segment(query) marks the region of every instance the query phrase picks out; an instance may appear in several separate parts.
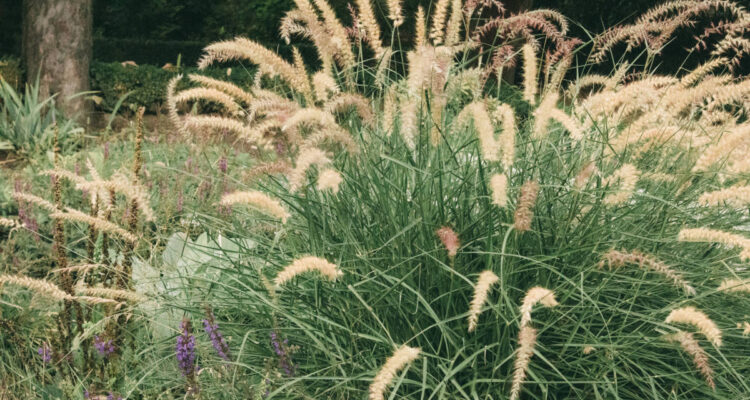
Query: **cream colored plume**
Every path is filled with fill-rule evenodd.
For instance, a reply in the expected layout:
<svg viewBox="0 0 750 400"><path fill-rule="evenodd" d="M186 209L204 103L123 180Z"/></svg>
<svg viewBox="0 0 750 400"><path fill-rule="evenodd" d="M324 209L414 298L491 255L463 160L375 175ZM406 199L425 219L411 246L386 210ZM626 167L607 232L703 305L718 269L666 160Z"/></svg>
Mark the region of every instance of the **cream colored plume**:
<svg viewBox="0 0 750 400"><path fill-rule="evenodd" d="M692 333L682 331L678 331L676 334L666 336L668 341L677 342L679 343L684 351L693 357L694 364L703 376L707 383L711 388L715 389L715 384L713 378L713 371L710 366L708 356L694 337Z"/></svg>
<svg viewBox="0 0 750 400"><path fill-rule="evenodd" d="M682 289L689 295L695 295L697 290L684 279L679 271L675 270L652 256L637 251L625 252L613 249L606 253L599 264L599 269L606 265L611 268L617 268L622 267L626 264L634 264L642 268L650 270L662 275L673 283L673 285Z"/></svg>
<svg viewBox="0 0 750 400"><path fill-rule="evenodd" d="M708 206L718 206L726 204L727 205L738 208L743 208L750 204L750 186L739 185L724 189L705 193L700 196L698 201L701 205Z"/></svg>
<svg viewBox="0 0 750 400"><path fill-rule="evenodd" d="M322 150L315 148L307 148L302 150L297 158L295 168L289 173L288 177L291 191L295 192L301 188L306 182L306 174L309 168L314 165L320 166L324 166L330 163L331 161Z"/></svg>
<svg viewBox="0 0 750 400"><path fill-rule="evenodd" d="M388 358L372 381L369 388L369 400L384 400L384 394L387 387L394 379L399 370L404 368L418 358L420 353L420 349L403 345L395 351L392 356Z"/></svg>
<svg viewBox="0 0 750 400"><path fill-rule="evenodd" d="M521 319L520 325L523 328L531 322L531 312L534 306L538 303L540 303L544 306L549 308L559 305L555 298L554 292L548 289L538 286L536 286L528 290L524 298L520 307Z"/></svg>
<svg viewBox="0 0 750 400"><path fill-rule="evenodd" d="M215 62L223 62L235 60L247 60L262 67L264 72L273 75L277 75L289 83L292 88L303 93L311 93L310 83L307 76L299 73L295 66L286 61L272 51L253 41L243 38L236 38L233 40L216 42L208 46L204 49L204 54L198 64L199 69L204 69Z"/></svg>
<svg viewBox="0 0 750 400"><path fill-rule="evenodd" d="M233 97L218 89L203 87L198 87L185 90L176 94L174 97L174 101L178 103L183 102L203 100L213 102L222 105L226 110L232 114L237 114L239 111L239 105L234 101Z"/></svg>
<svg viewBox="0 0 750 400"><path fill-rule="evenodd" d="M603 185L611 185L619 181L619 186L614 193L611 193L604 197L603 203L609 205L616 205L624 203L631 197L634 191L640 175L640 171L631 164L624 164L610 176L603 180Z"/></svg>
<svg viewBox="0 0 750 400"><path fill-rule="evenodd" d="M389 17L393 22L395 29L403 24L402 6L401 5L402 0L387 0L387 4L389 13Z"/></svg>
<svg viewBox="0 0 750 400"><path fill-rule="evenodd" d="M117 300L122 300L134 303L145 302L147 298L133 291L117 289L105 288L79 287L75 289L77 293L87 296Z"/></svg>
<svg viewBox="0 0 750 400"><path fill-rule="evenodd" d="M527 43L522 46L522 51L524 67L523 74L524 72L524 84L523 99L532 104L532 105L536 103L536 96L538 92L538 69L537 64L538 62L534 48L531 44Z"/></svg>
<svg viewBox="0 0 750 400"><path fill-rule="evenodd" d="M336 83L332 76L322 71L319 71L313 75L313 86L317 100L323 102L327 101L331 94L338 94L340 91L340 89Z"/></svg>
<svg viewBox="0 0 750 400"><path fill-rule="evenodd" d="M340 185L343 179L340 173L333 169L325 169L319 174L316 186L319 191L331 190L334 194L338 193Z"/></svg>
<svg viewBox="0 0 750 400"><path fill-rule="evenodd" d="M530 361L533 356L533 351L536 344L537 336L537 331L529 325L521 326L518 339L518 346L514 363L514 369L510 394L510 400L515 400L519 397L522 386L524 382Z"/></svg>
<svg viewBox="0 0 750 400"><path fill-rule="evenodd" d="M33 204L49 212L54 212L59 211L58 207L46 200L34 195L18 192L14 192L13 198L20 202L25 202Z"/></svg>
<svg viewBox="0 0 750 400"><path fill-rule="evenodd" d="M703 312L691 306L688 306L672 310L665 320L666 323L681 323L695 326L714 346L718 348L722 345L722 332L712 320Z"/></svg>
<svg viewBox="0 0 750 400"><path fill-rule="evenodd" d="M535 205L539 190L539 184L535 181L527 181L522 185L514 216L514 229L519 232L529 231L531 228L531 224L534 213L533 209Z"/></svg>
<svg viewBox="0 0 750 400"><path fill-rule="evenodd" d="M746 279L742 280L738 279L724 279L721 283L717 289L718 291L733 292L744 292L750 294L750 279Z"/></svg>
<svg viewBox="0 0 750 400"><path fill-rule="evenodd" d="M276 286L280 286L289 281L296 276L300 274L313 271L317 271L323 276L332 281L343 275L343 272L339 270L338 266L321 258L311 256L307 256L295 260L281 271L279 272L274 280Z"/></svg>
<svg viewBox="0 0 750 400"><path fill-rule="evenodd" d="M78 210L70 208L66 208L65 212L59 211L50 214L50 218L57 218L69 221L84 223L95 227L97 231L110 233L118 236L132 243L137 241L138 237L124 229L113 223L104 219L91 216Z"/></svg>
<svg viewBox="0 0 750 400"><path fill-rule="evenodd" d="M470 306L468 320L468 332L474 331L477 325L479 315L487 299L491 286L500 279L490 270L486 270L481 273L474 288L474 295L471 301Z"/></svg>
<svg viewBox="0 0 750 400"><path fill-rule="evenodd" d="M506 175L497 173L493 175L490 180L490 186L492 197L492 203L502 208L506 207L508 199L507 192L507 179Z"/></svg>
<svg viewBox="0 0 750 400"><path fill-rule="evenodd" d="M750 260L750 239L744 237L740 235L728 232L706 228L685 228L680 231L678 235L678 240L684 242L696 242L719 243L729 246L741 248L740 258L743 260Z"/></svg>
<svg viewBox="0 0 750 400"><path fill-rule="evenodd" d="M230 82L220 80L197 74L189 74L188 78L193 81L199 83L203 86L219 90L248 105L254 100L254 97L248 92Z"/></svg>
<svg viewBox="0 0 750 400"><path fill-rule="evenodd" d="M71 301L80 300L94 304L113 303L117 302L113 300L86 296L74 296L67 293L53 283L45 280L32 278L18 275L0 275L0 285L10 284L26 288L46 297L58 301Z"/></svg>
<svg viewBox="0 0 750 400"><path fill-rule="evenodd" d="M249 191L239 191L223 195L221 199L220 204L224 206L229 206L237 204L247 205L263 213L279 219L285 224L290 215L278 200L272 198L266 194L258 191L251 190Z"/></svg>

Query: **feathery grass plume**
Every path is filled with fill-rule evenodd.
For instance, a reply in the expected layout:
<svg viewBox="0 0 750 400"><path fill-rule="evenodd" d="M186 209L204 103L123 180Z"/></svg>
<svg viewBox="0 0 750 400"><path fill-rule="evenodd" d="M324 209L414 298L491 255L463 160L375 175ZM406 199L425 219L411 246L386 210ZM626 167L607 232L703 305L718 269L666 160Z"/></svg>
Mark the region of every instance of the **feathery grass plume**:
<svg viewBox="0 0 750 400"><path fill-rule="evenodd" d="M397 113L399 99L394 86L390 86L385 89L383 97L382 121L382 126L388 138L393 132L393 130Z"/></svg>
<svg viewBox="0 0 750 400"><path fill-rule="evenodd" d="M675 342L679 343L683 350L691 356L693 357L693 363L703 376L709 386L713 389L715 389L715 384L713 378L713 371L709 364L709 359L707 354L700 345L692 333L686 332L681 330L676 333L666 336L666 339L671 342Z"/></svg>
<svg viewBox="0 0 750 400"><path fill-rule="evenodd" d="M297 111L290 117L286 120L282 126L282 131L289 131L291 130L296 132L300 126L331 126L336 124L334 116L330 112L316 108L307 107L309 108L303 108Z"/></svg>
<svg viewBox="0 0 750 400"><path fill-rule="evenodd" d="M19 192L13 192L13 198L20 202L25 202L33 204L49 212L55 212L59 210L55 205L48 201L40 197L30 194Z"/></svg>
<svg viewBox="0 0 750 400"><path fill-rule="evenodd" d="M340 89L336 83L332 76L322 71L314 73L312 80L315 95L317 100L323 102L327 101L329 97L333 94L334 95L339 93Z"/></svg>
<svg viewBox="0 0 750 400"><path fill-rule="evenodd" d="M733 292L745 292L750 294L750 279L738 280L740 279L724 279L721 283L717 289L718 291Z"/></svg>
<svg viewBox="0 0 750 400"><path fill-rule="evenodd" d="M740 247L742 250L740 254L740 258L745 261L750 259L750 239L744 237L740 235L728 232L706 228L683 228L678 234L678 241L687 242L696 242L719 243L732 247Z"/></svg>
<svg viewBox="0 0 750 400"><path fill-rule="evenodd" d="M13 219L2 217L0 217L0 226L8 228L13 228L21 226L21 223L18 221Z"/></svg>
<svg viewBox="0 0 750 400"><path fill-rule="evenodd" d="M375 17L370 0L356 0L357 8L359 11L359 18L365 30L367 38L366 42L373 50L376 58L380 58L382 55L384 50L382 46L380 34L380 27Z"/></svg>
<svg viewBox="0 0 750 400"><path fill-rule="evenodd" d="M346 151L351 154L356 154L359 150L358 145L349 132L337 125L325 127L308 136L300 143L299 148L301 150L308 148L322 147L323 144L327 142L332 143L337 143L343 146Z"/></svg>
<svg viewBox="0 0 750 400"><path fill-rule="evenodd" d="M524 298L520 307L521 316L521 320L520 324L522 328L531 323L531 312L534 306L538 303L540 303L544 306L550 308L560 304L556 301L554 292L548 289L539 286L535 286L528 290Z"/></svg>
<svg viewBox="0 0 750 400"><path fill-rule="evenodd" d="M665 320L666 323L679 323L693 325L716 347L721 347L722 343L722 332L712 320L703 312L691 306L687 306L672 310Z"/></svg>
<svg viewBox="0 0 750 400"><path fill-rule="evenodd" d="M248 205L266 214L279 219L285 224L290 215L278 200L273 199L264 193L252 190L250 191L239 191L230 193L223 195L220 201L220 205L225 206L240 204Z"/></svg>
<svg viewBox="0 0 750 400"><path fill-rule="evenodd" d="M415 47L420 47L426 45L427 41L426 34L426 19L425 12L422 6L420 4L417 9L415 24L416 26L415 39Z"/></svg>
<svg viewBox="0 0 750 400"><path fill-rule="evenodd" d="M534 48L529 42L523 45L522 49L524 68L524 84L523 99L532 104L536 104L536 96L538 92L538 70L536 53Z"/></svg>
<svg viewBox="0 0 750 400"><path fill-rule="evenodd" d="M149 194L147 189L141 185L131 182L122 175L115 175L112 179L106 180L101 180L85 181L76 185L76 188L83 190L88 190L92 192L101 193L115 192L124 195L129 202L135 202L137 208L143 215L147 221L155 221L155 215L148 198Z"/></svg>
<svg viewBox="0 0 750 400"><path fill-rule="evenodd" d="M253 95L238 86L230 82L220 80L197 74L189 74L188 77L191 81L198 83L206 87L218 90L245 104L250 104L254 99Z"/></svg>
<svg viewBox="0 0 750 400"><path fill-rule="evenodd" d="M331 169L325 169L320 172L316 185L319 191L331 190L335 194L337 194L339 190L339 187L343 179L340 173L335 170Z"/></svg>
<svg viewBox="0 0 750 400"><path fill-rule="evenodd" d="M167 107L169 119L180 134L183 135L187 133L187 131L181 118L178 111L177 101L175 100L176 86L181 81L183 76L182 74L178 74L169 81L166 89Z"/></svg>
<svg viewBox="0 0 750 400"><path fill-rule="evenodd" d="M640 171L635 168L632 164L623 164L622 167L617 170L610 176L603 180L603 185L607 185L612 184L619 180L620 184L616 192L611 193L604 197L603 203L609 205L616 205L624 203L631 197L634 191L640 175Z"/></svg>
<svg viewBox="0 0 750 400"><path fill-rule="evenodd" d="M699 66L689 73L681 78L680 84L685 87L691 86L697 82L710 72L719 67L726 65L728 59L721 57L717 57L719 58L714 58L703 64Z"/></svg>
<svg viewBox="0 0 750 400"><path fill-rule="evenodd" d="M530 180L524 183L521 188L514 216L514 223L513 228L519 232L525 232L531 230L531 224L534 214L533 209L538 195L539 187L538 182Z"/></svg>
<svg viewBox="0 0 750 400"><path fill-rule="evenodd" d="M332 114L341 112L349 108L354 108L362 121L371 126L375 124L375 117L369 100L365 97L356 93L343 93L336 96L325 104L325 110Z"/></svg>
<svg viewBox="0 0 750 400"><path fill-rule="evenodd" d="M675 182L677 178L673 175L664 173L656 172L649 172L641 174L641 179L649 181L658 182Z"/></svg>
<svg viewBox="0 0 750 400"><path fill-rule="evenodd" d="M96 269L107 268L108 266L104 264L80 264L76 265L70 266L63 269L56 269L50 272L77 272L84 275L91 271Z"/></svg>
<svg viewBox="0 0 750 400"><path fill-rule="evenodd" d="M580 190L586 187L589 181L590 177L598 171L594 162L588 162L579 172L574 179L574 187Z"/></svg>
<svg viewBox="0 0 750 400"><path fill-rule="evenodd" d="M417 100L412 98L408 98L400 102L401 106L400 132L404 141L409 149L413 151L416 147L416 142L419 128L418 107Z"/></svg>
<svg viewBox="0 0 750 400"><path fill-rule="evenodd" d="M288 173L291 169L291 165L288 161L284 160L280 160L278 161L262 163L256 165L247 171L243 173L243 181L251 181L257 178L265 175L284 174Z"/></svg>
<svg viewBox="0 0 750 400"><path fill-rule="evenodd" d="M375 75L375 84L381 87L386 85L389 74L391 62L392 56L393 58L394 50L390 47L385 47L383 53L378 61L378 66Z"/></svg>
<svg viewBox="0 0 750 400"><path fill-rule="evenodd" d="M387 5L389 13L388 17L392 20L395 28L397 28L403 24L404 20L403 20L401 0L387 0Z"/></svg>
<svg viewBox="0 0 750 400"><path fill-rule="evenodd" d="M696 295L696 290L682 276L680 272L675 270L664 263L656 259L652 256L637 251L625 252L612 249L605 254L599 264L599 269L607 265L610 269L623 267L626 264L635 264L642 268L650 270L660 274L672 281L673 285L681 288L689 295Z"/></svg>
<svg viewBox="0 0 750 400"><path fill-rule="evenodd" d="M503 167L509 171L515 160L515 139L516 133L515 114L512 108L505 103L498 105L494 113L494 117L501 122L502 131L498 138L498 141L503 153L501 159Z"/></svg>
<svg viewBox="0 0 750 400"><path fill-rule="evenodd" d="M430 30L429 36L432 41L435 45L439 45L443 42L444 34L444 28L446 20L448 8L451 0L437 0L434 11L432 17L433 24Z"/></svg>
<svg viewBox="0 0 750 400"><path fill-rule="evenodd" d="M237 114L239 111L239 106L231 96L217 89L202 87L198 87L185 90L178 93L174 96L174 101L178 103L183 102L203 100L210 101L223 106L230 114Z"/></svg>
<svg viewBox="0 0 750 400"><path fill-rule="evenodd" d="M506 207L508 201L507 188L507 176L503 174L498 173L493 175L490 180L490 186L492 194L492 203L502 208Z"/></svg>
<svg viewBox="0 0 750 400"><path fill-rule="evenodd" d="M85 287L76 288L77 293L87 296L92 297L117 300L123 300L134 303L146 302L147 298L133 291L120 289Z"/></svg>
<svg viewBox="0 0 750 400"><path fill-rule="evenodd" d="M388 358L372 381L369 388L369 400L385 400L384 394L387 387L394 379L399 370L404 368L418 358L421 350L420 349L403 345L395 351L392 356Z"/></svg>
<svg viewBox="0 0 750 400"><path fill-rule="evenodd" d="M737 326L738 329L742 329L743 330L742 334L744 335L742 336L750 336L750 322L744 321L742 323L738 323Z"/></svg>
<svg viewBox="0 0 750 400"><path fill-rule="evenodd" d="M19 275L0 275L0 284L10 284L23 287L50 298L59 301L68 300L71 296L53 283L46 280L32 278Z"/></svg>
<svg viewBox="0 0 750 400"><path fill-rule="evenodd" d="M64 212L60 211L57 211L51 214L50 217L75 222L79 222L94 226L99 231L114 234L130 242L136 242L138 237L113 223L101 218L91 216L78 210L70 208L66 208Z"/></svg>
<svg viewBox="0 0 750 400"><path fill-rule="evenodd" d="M460 40L460 31L463 18L462 0L451 0L451 11L446 30L445 37L445 46L452 46L458 44Z"/></svg>
<svg viewBox="0 0 750 400"><path fill-rule="evenodd" d="M518 346L514 363L514 370L509 400L515 400L519 397L522 385L526 377L526 375L530 361L533 356L533 351L536 344L537 336L537 330L529 325L523 325L519 332Z"/></svg>
<svg viewBox="0 0 750 400"><path fill-rule="evenodd" d="M324 166L330 163L331 161L322 150L315 148L306 148L301 150L297 158L295 168L290 171L288 175L288 179L290 184L290 191L295 192L301 188L305 184L307 171L312 165Z"/></svg>
<svg viewBox="0 0 750 400"><path fill-rule="evenodd" d="M465 106L463 110L457 115L457 120L462 124L466 122L470 116L473 121L475 129L478 135L482 157L487 161L493 162L500 160L500 153L502 141L495 139L493 125L485 104L481 101L475 101Z"/></svg>
<svg viewBox="0 0 750 400"><path fill-rule="evenodd" d="M201 116L190 116L186 118L184 125L186 129L207 129L224 130L234 132L248 141L262 147L270 145L268 139L258 136L256 132L251 129L237 120L216 116L199 115Z"/></svg>
<svg viewBox="0 0 750 400"><path fill-rule="evenodd" d="M585 346L582 351L584 355L588 355L596 351L596 348L592 346L588 345L589 346Z"/></svg>
<svg viewBox="0 0 750 400"><path fill-rule="evenodd" d="M53 169L49 170L44 170L38 173L42 175L58 178L64 178L75 184L77 184L86 181L83 177L77 175L73 172L61 169Z"/></svg>
<svg viewBox="0 0 750 400"><path fill-rule="evenodd" d="M329 33L334 46L337 50L335 56L342 66L346 69L352 68L355 64L356 60L351 48L351 44L346 30L341 24L336 16L334 11L326 0L313 0L313 2L318 8L324 20L324 26Z"/></svg>
<svg viewBox="0 0 750 400"><path fill-rule="evenodd" d="M716 191L703 193L699 198L698 201L701 205L708 206L719 206L725 204L735 207L740 208L746 207L750 202L750 186L741 186L740 185Z"/></svg>
<svg viewBox="0 0 750 400"><path fill-rule="evenodd" d="M447 251L450 258L454 258L457 254L457 252L461 245L460 240L454 230L446 226L447 227L442 227L437 230L436 233L439 239Z"/></svg>
<svg viewBox="0 0 750 400"><path fill-rule="evenodd" d="M731 152L742 147L738 145L747 140L750 135L750 124L744 124L732 129L728 134L723 136L717 143L705 149L696 162L692 170L694 172L706 171L710 167L721 159L729 156Z"/></svg>
<svg viewBox="0 0 750 400"><path fill-rule="evenodd" d="M555 107L560 95L556 92L548 92L542 99L539 105L533 113L534 119L533 131L532 133L533 137L538 139L548 136L548 130L550 121L554 120L561 124L570 134L571 138L577 141L583 139L583 130L575 120L560 109Z"/></svg>
<svg viewBox="0 0 750 400"><path fill-rule="evenodd" d="M331 263L324 259L312 256L307 256L295 260L278 273L274 280L275 285L278 287L289 281L296 276L300 274L313 271L317 271L323 276L332 281L334 281L344 273L335 264Z"/></svg>
<svg viewBox="0 0 750 400"><path fill-rule="evenodd" d="M487 299L489 291L492 285L498 281L499 279L496 274L489 270L485 270L480 274L474 289L474 295L471 301L468 319L468 332L473 332L476 328L479 315L483 306Z"/></svg>
<svg viewBox="0 0 750 400"><path fill-rule="evenodd" d="M204 69L215 62L223 62L235 60L247 60L260 66L264 72L273 76L279 76L283 79L294 89L303 94L311 92L310 83L306 75L301 75L295 66L286 61L274 52L255 42L245 38L238 37L232 40L216 42L204 48L204 54L199 61L198 66L199 69Z"/></svg>

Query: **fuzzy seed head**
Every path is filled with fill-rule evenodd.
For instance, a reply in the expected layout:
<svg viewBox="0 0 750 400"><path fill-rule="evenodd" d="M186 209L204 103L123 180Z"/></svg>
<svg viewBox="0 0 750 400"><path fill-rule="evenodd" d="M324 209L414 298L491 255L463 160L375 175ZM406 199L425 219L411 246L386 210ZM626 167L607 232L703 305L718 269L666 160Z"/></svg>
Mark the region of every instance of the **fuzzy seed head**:
<svg viewBox="0 0 750 400"><path fill-rule="evenodd" d="M290 215L278 200L272 198L266 194L258 191L254 191L241 191L225 194L220 201L220 205L225 206L231 206L237 204L242 204L247 205L261 212L279 219L285 224Z"/></svg>
<svg viewBox="0 0 750 400"><path fill-rule="evenodd" d="M295 260L278 273L274 281L277 287L278 287L289 281L299 274L313 271L317 271L323 276L332 281L343 275L343 271L339 270L338 266L321 258L311 256L307 256Z"/></svg>
<svg viewBox="0 0 750 400"><path fill-rule="evenodd" d="M506 207L508 201L507 190L507 176L503 174L494 174L490 180L490 187L492 194L492 203L502 208Z"/></svg>
<svg viewBox="0 0 750 400"><path fill-rule="evenodd" d="M384 400L384 394L387 387L392 381L398 372L418 358L421 349L403 345L394 352L392 356L388 358L374 378L369 388L369 400Z"/></svg>
<svg viewBox="0 0 750 400"><path fill-rule="evenodd" d="M521 319L521 327L527 326L531 321L531 312L534 306L538 303L540 303L544 306L549 308L557 306L559 304L555 298L554 292L548 289L538 286L536 286L528 290L524 298L520 307Z"/></svg>
<svg viewBox="0 0 750 400"><path fill-rule="evenodd" d="M479 315L483 306L487 299L491 286L496 283L499 279L496 274L489 270L486 270L481 273L474 288L474 295L471 301L468 320L468 332L473 332L476 328Z"/></svg>
<svg viewBox="0 0 750 400"><path fill-rule="evenodd" d="M712 320L704 313L691 306L688 306L672 310L665 320L666 323L678 323L692 325L696 327L716 348L721 347L722 343L722 332Z"/></svg>

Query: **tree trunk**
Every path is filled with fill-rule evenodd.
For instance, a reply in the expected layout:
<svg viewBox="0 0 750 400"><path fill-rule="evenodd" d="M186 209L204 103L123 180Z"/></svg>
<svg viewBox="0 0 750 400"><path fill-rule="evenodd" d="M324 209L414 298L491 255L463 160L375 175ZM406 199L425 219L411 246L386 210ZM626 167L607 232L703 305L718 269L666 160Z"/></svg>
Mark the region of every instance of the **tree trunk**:
<svg viewBox="0 0 750 400"><path fill-rule="evenodd" d="M23 52L28 80L33 81L39 76L40 95L43 99L50 95L57 94L56 103L66 116L83 119L90 106L81 95L71 99L70 96L89 90L89 68L92 55L92 0L24 0L23 15Z"/></svg>

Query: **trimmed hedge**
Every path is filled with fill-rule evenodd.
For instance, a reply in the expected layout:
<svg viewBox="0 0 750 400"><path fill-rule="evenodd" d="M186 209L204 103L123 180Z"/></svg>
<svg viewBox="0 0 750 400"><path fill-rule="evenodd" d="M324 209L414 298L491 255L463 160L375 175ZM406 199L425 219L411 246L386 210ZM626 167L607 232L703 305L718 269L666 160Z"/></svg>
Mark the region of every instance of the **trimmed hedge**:
<svg viewBox="0 0 750 400"><path fill-rule="evenodd" d="M152 65L124 66L119 63L109 63L93 62L91 68L91 84L92 90L99 91L102 101L99 107L105 110L112 110L121 97L127 93L133 91L124 101L122 106L134 109L140 106L144 106L150 111L155 112L166 100L166 88L169 81L179 72L185 75L199 71L194 67L167 70ZM227 77L227 68L213 68L200 71L201 74L230 81L241 87L250 87L253 81L254 70L239 66L232 69L231 75ZM182 88L190 86L186 78L178 87Z"/></svg>

